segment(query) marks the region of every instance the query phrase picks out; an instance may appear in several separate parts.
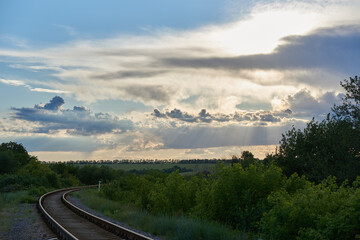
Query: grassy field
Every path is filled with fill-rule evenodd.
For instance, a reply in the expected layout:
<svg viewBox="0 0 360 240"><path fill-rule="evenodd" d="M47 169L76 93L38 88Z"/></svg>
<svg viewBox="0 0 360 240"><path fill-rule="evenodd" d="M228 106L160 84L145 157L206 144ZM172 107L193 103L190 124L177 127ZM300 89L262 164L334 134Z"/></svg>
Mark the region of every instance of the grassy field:
<svg viewBox="0 0 360 240"><path fill-rule="evenodd" d="M195 163L158 163L154 164L150 163L145 164L143 163L132 163L120 164L117 163L113 164L96 164L94 165L99 166L103 165L111 167L117 170L119 169L125 171L138 170L136 171L147 170L161 170L173 168L175 166L182 168L190 169L192 173L195 173L205 171L211 171L211 169L217 164L213 163L199 163L201 164ZM80 164L77 166L84 166L84 164Z"/></svg>

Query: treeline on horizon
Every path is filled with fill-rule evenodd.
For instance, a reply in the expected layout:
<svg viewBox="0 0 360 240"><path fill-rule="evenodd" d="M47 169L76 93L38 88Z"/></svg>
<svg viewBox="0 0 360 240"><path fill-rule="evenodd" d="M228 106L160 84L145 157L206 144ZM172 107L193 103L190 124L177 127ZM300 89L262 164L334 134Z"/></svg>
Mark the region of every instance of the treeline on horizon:
<svg viewBox="0 0 360 240"><path fill-rule="evenodd" d="M161 159L163 160L157 159L140 159L136 160L132 159L110 160L80 160L58 161L41 161L44 163L57 163L78 164L92 164L96 165L96 164L100 165L113 164L160 164L164 163L193 164L197 164L210 163L214 164L223 162L226 163L231 162L236 156L231 157L233 158L226 159L222 158L204 159Z"/></svg>
<svg viewBox="0 0 360 240"><path fill-rule="evenodd" d="M279 146L274 154L269 154L262 160L256 159L251 152L245 151L240 155L217 164L210 173L200 173L190 176L182 176L176 168L171 174L155 170L148 170L140 174L129 173L111 168L105 164L98 166L94 164L80 166L76 164L57 163L47 164L41 163L35 156L30 156L22 145L12 142L0 144L0 186L1 194L12 191L27 190L33 199L41 193L50 189L96 183L99 179L108 183L98 195L99 197L131 206L156 215L180 216L218 222L238 231L249 232L266 239L360 239L360 80L357 76L340 83L346 92L342 105L334 105L326 119L319 122L312 119L303 130L293 128L282 135Z"/></svg>

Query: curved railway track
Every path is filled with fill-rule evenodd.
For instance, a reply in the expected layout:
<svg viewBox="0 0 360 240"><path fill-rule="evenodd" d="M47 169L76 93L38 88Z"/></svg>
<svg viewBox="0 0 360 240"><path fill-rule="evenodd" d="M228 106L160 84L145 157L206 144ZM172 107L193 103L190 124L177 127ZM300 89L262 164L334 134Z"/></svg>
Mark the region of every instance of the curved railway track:
<svg viewBox="0 0 360 240"><path fill-rule="evenodd" d="M68 189L63 189L54 191L46 194L40 197L38 204L39 209L45 220L57 235L59 239L74 240L84 240L82 239L91 240L120 239L143 240L150 240L151 238L132 231L112 223L108 221L93 215L75 206L66 199L66 195L71 192L81 190L81 188L72 188Z"/></svg>

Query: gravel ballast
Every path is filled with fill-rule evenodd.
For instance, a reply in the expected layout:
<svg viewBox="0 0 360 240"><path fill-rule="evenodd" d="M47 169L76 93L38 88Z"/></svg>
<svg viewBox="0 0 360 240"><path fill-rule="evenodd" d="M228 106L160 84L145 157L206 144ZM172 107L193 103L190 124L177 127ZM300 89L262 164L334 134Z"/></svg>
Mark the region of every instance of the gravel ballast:
<svg viewBox="0 0 360 240"><path fill-rule="evenodd" d="M2 226L0 226L0 240L42 240L57 239L56 236L46 224L41 217L37 209L36 204L17 204L16 207L12 207L11 209L5 209L0 213Z"/></svg>

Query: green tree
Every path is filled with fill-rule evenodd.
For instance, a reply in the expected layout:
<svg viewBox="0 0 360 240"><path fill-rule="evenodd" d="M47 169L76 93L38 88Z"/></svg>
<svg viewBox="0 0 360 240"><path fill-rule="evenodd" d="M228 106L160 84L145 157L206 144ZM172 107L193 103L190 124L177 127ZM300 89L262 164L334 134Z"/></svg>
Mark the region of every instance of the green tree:
<svg viewBox="0 0 360 240"><path fill-rule="evenodd" d="M255 156L249 151L243 151L240 159L240 162L243 168L247 168L251 165L257 162L257 159L253 157Z"/></svg>
<svg viewBox="0 0 360 240"><path fill-rule="evenodd" d="M319 182L331 175L335 176L340 182L349 179L351 182L355 180L360 171L360 163L358 154L360 150L360 134L359 129L354 128L350 119L330 119L328 118L320 122L317 122L313 120L309 122L304 130L297 130L293 128L284 134L280 142L280 146L275 155L275 163L282 168L284 173L289 176L297 172L300 176L305 175L312 181Z"/></svg>
<svg viewBox="0 0 360 240"><path fill-rule="evenodd" d="M26 150L23 146L22 144L19 144L15 142L9 142L7 143L2 143L0 146L0 174L9 173L14 173L29 162L31 158Z"/></svg>
<svg viewBox="0 0 360 240"><path fill-rule="evenodd" d="M249 151L243 151L240 157L236 156L238 155L233 155L232 157L231 164L234 165L236 163L241 163L241 165L243 168L247 168L252 164L256 163L259 160L253 157L255 156Z"/></svg>
<svg viewBox="0 0 360 240"><path fill-rule="evenodd" d="M13 153L9 151L0 151L0 174L11 173L15 172L20 166L19 162L16 160Z"/></svg>
<svg viewBox="0 0 360 240"><path fill-rule="evenodd" d="M28 184L31 185L43 186L56 188L60 187L60 181L59 177L56 173L52 171L48 164L43 164L36 159L37 158L32 158L28 164L27 164L22 168L18 171L18 175L23 176L27 179L28 179Z"/></svg>
<svg viewBox="0 0 360 240"><path fill-rule="evenodd" d="M0 146L0 151L4 151L9 150L13 152L15 152L21 154L28 154L28 153L21 143L19 144L15 142L9 141L11 142L6 143L2 143Z"/></svg>
<svg viewBox="0 0 360 240"><path fill-rule="evenodd" d="M275 161L283 170L287 176L297 173L300 175L305 175L312 181L319 182L331 175L336 176L339 182L347 180L354 181L360 172L360 79L356 76L340 83L346 92L341 105L335 105L332 109L334 114L331 118L329 113L327 119L317 122L313 120L309 122L304 130L297 130L294 128L284 134L280 142L280 146L275 156Z"/></svg>
<svg viewBox="0 0 360 240"><path fill-rule="evenodd" d="M199 211L198 214L205 214L199 217L209 218L213 220L222 222L239 229L247 231L256 231L258 222L266 210L267 198L270 193L280 188L284 184L285 178L280 169L274 165L266 167L262 164L254 164L245 169L238 163L231 166L220 165L213 175L208 186L199 191L197 197L198 205L195 209Z"/></svg>
<svg viewBox="0 0 360 240"><path fill-rule="evenodd" d="M353 78L349 77L349 80L345 79L344 82L340 82L341 86L346 90L346 93L342 100L343 100L342 104L340 105L334 105L333 109L332 110L338 118L350 118L353 123L354 123L355 127L360 127L360 79L357 75Z"/></svg>

